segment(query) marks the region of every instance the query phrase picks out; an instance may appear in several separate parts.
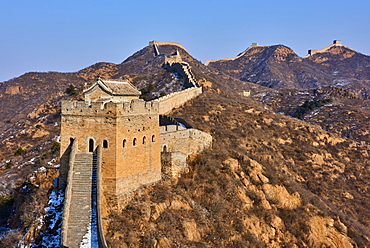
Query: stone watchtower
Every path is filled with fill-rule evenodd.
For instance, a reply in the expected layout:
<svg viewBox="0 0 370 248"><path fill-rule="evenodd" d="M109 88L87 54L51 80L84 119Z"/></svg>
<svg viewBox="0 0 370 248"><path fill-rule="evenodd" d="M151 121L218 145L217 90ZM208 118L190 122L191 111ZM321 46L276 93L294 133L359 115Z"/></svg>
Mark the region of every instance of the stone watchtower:
<svg viewBox="0 0 370 248"><path fill-rule="evenodd" d="M140 93L130 82L98 79L94 84L84 91L85 101L63 101L61 109L61 154L67 154L72 142L76 142L77 146L75 153L95 153L97 146L101 146L101 156L102 166L101 170L102 188L105 194L117 197L144 184L151 183L161 179L160 143L158 102L146 102L138 98ZM68 169L68 163L61 159L61 174L66 173Z"/></svg>

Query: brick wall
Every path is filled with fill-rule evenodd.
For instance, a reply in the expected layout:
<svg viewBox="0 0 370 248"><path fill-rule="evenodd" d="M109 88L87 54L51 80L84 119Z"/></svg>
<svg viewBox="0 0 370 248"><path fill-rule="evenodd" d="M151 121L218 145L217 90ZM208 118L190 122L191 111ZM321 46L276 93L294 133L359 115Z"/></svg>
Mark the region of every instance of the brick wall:
<svg viewBox="0 0 370 248"><path fill-rule="evenodd" d="M166 114L173 110L175 108L179 107L183 105L188 101L198 96L202 93L202 88L200 87L192 87L179 92L175 92L155 100L152 102L158 102L159 104L159 114Z"/></svg>

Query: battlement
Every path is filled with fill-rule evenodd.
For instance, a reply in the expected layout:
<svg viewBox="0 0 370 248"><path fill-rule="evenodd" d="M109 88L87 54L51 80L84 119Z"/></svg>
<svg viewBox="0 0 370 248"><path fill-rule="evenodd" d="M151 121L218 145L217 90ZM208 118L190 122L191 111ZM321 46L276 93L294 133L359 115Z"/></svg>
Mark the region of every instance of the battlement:
<svg viewBox="0 0 370 248"><path fill-rule="evenodd" d="M111 102L113 101L105 102L93 102L89 103L85 101L62 101L61 111L62 109L62 115L69 115L92 116L107 116L114 117L135 115L158 114L159 108L159 103L154 101L148 102L141 99L136 99L129 102Z"/></svg>

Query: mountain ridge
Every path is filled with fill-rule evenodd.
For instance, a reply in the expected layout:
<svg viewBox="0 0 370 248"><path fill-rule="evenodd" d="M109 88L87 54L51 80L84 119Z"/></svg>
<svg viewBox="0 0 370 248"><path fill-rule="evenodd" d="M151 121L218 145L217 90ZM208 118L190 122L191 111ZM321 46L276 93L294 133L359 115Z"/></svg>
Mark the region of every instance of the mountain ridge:
<svg viewBox="0 0 370 248"><path fill-rule="evenodd" d="M139 89L153 97L169 86L168 91L181 90L181 77L161 67L166 57L178 51L184 61L190 64L199 84L203 86L203 94L170 114L185 119L193 126L212 134L215 147L199 155L189 157L189 172L179 177L145 187L128 196L126 206L113 206L106 222L106 237L111 247L171 247L175 246L200 247L321 247L366 247L370 246L369 225L369 145L368 120L369 102L353 84L338 86L314 84L333 77L332 73L337 70L342 80L352 80L353 76L367 89L367 57L342 48L315 54L306 59L298 57L291 48L281 45L253 48L241 54L238 61L226 61L225 68L205 66L179 46L159 42L159 57L150 44L118 64L100 62L73 73L29 73L0 85L0 118L2 122L1 145L7 148L0 151L0 192L14 200L0 206L8 215L1 215L0 224L10 231L0 239L0 246L12 247L20 243L34 247L45 247L45 236L55 236L59 225L47 211L49 193L60 194L51 186L58 170L58 145L60 122L60 100L82 99L81 91L99 76L108 79L128 79ZM300 120L290 115L306 101L318 101L329 98L333 100L306 112ZM310 72L302 87L297 83L300 69ZM241 80L235 74L266 81L263 85ZM76 88L74 94L65 91L71 84ZM348 64L352 65L349 71L343 70ZM250 71L240 67L247 64ZM311 82L312 88L303 88ZM339 66L334 69L332 61ZM359 70L355 76L352 70Z"/></svg>

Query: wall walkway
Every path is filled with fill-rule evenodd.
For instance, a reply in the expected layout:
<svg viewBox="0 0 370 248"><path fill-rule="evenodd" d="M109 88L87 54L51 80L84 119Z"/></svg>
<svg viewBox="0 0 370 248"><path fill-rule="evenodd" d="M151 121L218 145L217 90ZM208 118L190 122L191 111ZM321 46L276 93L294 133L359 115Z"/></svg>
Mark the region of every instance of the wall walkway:
<svg viewBox="0 0 370 248"><path fill-rule="evenodd" d="M70 201L65 207L63 219L62 245L69 248L78 248L84 236L88 231L88 227L91 222L92 201L91 200L92 176L92 154L76 154L75 160L73 166L72 179L67 181L72 184L72 188L70 192L70 196L66 197L66 201Z"/></svg>

